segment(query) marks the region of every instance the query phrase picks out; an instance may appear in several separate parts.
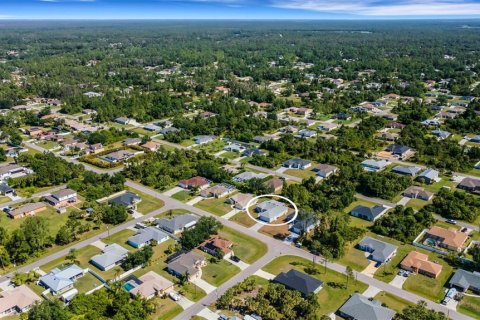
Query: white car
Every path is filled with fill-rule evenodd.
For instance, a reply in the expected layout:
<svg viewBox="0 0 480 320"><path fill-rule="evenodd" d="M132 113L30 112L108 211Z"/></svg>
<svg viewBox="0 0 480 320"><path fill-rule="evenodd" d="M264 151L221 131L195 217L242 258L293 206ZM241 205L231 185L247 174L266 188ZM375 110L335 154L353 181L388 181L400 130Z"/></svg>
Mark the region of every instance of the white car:
<svg viewBox="0 0 480 320"><path fill-rule="evenodd" d="M169 297L173 300L175 301L179 301L181 299L181 295L177 293L172 291L172 292L169 293Z"/></svg>

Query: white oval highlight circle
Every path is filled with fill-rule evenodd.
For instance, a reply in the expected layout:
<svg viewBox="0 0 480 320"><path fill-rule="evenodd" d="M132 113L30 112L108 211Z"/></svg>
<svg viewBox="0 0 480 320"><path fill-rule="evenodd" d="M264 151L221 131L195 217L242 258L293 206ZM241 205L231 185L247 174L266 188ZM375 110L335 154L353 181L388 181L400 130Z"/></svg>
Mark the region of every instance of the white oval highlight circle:
<svg viewBox="0 0 480 320"><path fill-rule="evenodd" d="M246 206L246 210L245 210L248 216L254 221L261 224L271 226L280 226L287 225L291 223L296 220L299 211L295 203L286 197L274 194L264 194L266 195L262 195L256 196L249 200L249 201ZM266 198L264 197L278 198L282 199L286 201L292 205L295 211L294 212L294 216L288 221L282 223L274 224L266 222L264 222L259 219L254 218L251 214L249 210L250 206L252 206L254 201L261 198Z"/></svg>

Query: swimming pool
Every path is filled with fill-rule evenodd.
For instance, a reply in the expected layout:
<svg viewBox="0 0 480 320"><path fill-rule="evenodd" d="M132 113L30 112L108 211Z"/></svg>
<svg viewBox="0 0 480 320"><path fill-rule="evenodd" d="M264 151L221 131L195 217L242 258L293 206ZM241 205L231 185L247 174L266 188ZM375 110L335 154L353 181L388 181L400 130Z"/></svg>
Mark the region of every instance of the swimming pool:
<svg viewBox="0 0 480 320"><path fill-rule="evenodd" d="M123 287L127 292L131 291L134 287L135 289L135 286L128 282L124 284Z"/></svg>

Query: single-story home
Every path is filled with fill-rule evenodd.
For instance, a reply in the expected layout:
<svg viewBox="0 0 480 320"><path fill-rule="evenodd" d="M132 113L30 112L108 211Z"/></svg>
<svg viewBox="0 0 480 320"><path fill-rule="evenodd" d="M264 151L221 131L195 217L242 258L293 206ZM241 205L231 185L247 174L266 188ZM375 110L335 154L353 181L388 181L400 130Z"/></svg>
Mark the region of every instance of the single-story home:
<svg viewBox="0 0 480 320"><path fill-rule="evenodd" d="M1 183L0 184L0 195L7 196L15 196L17 195L15 189L9 186L7 183L3 182Z"/></svg>
<svg viewBox="0 0 480 320"><path fill-rule="evenodd" d="M377 262L382 264L388 262L396 253L398 247L394 245L385 242L369 237L364 237L358 244L358 249L370 253L369 259Z"/></svg>
<svg viewBox="0 0 480 320"><path fill-rule="evenodd" d="M288 212L288 207L284 203L274 200L270 200L261 203L257 205L255 211L259 214L259 219L265 222L271 222L276 220L280 217Z"/></svg>
<svg viewBox="0 0 480 320"><path fill-rule="evenodd" d="M229 240L222 238L216 235L206 240L201 244L200 243L199 249L210 254L214 256L228 257L233 255L232 246L233 246L233 242Z"/></svg>
<svg viewBox="0 0 480 320"><path fill-rule="evenodd" d="M140 144L142 140L139 138L128 138L123 140L123 145L128 146L134 145L138 145Z"/></svg>
<svg viewBox="0 0 480 320"><path fill-rule="evenodd" d="M273 282L281 284L285 286L286 288L300 292L303 296L307 296L318 293L323 287L323 282L313 277L302 272L298 271L294 269L291 269L287 272L283 272L277 275L273 280Z"/></svg>
<svg viewBox="0 0 480 320"><path fill-rule="evenodd" d="M246 149L247 148L243 145L238 143L231 143L229 144L222 149L226 151L236 152L240 152Z"/></svg>
<svg viewBox="0 0 480 320"><path fill-rule="evenodd" d="M164 230L172 234L177 234L182 232L187 229L191 228L198 222L198 217L194 215L190 214L185 214L183 215L179 215L169 218L165 218L159 219L155 222L159 228Z"/></svg>
<svg viewBox="0 0 480 320"><path fill-rule="evenodd" d="M317 175L323 178L328 178L330 175L335 174L338 170L338 168L332 165L324 164L320 164L316 166L315 166L313 170L313 171L317 173Z"/></svg>
<svg viewBox="0 0 480 320"><path fill-rule="evenodd" d="M381 205L376 205L372 207L368 207L361 205L359 205L352 209L350 213L352 216L369 221L374 221L379 218L388 211L388 208Z"/></svg>
<svg viewBox="0 0 480 320"><path fill-rule="evenodd" d="M113 205L113 204L118 205L124 206L128 208L136 209L136 205L142 200L141 197L134 193L129 191L112 198L108 200L108 204Z"/></svg>
<svg viewBox="0 0 480 320"><path fill-rule="evenodd" d="M128 238L127 243L132 246L136 248L141 248L146 246L152 243L152 241L156 241L159 244L164 242L168 240L169 236L158 228L151 226L140 230L134 235Z"/></svg>
<svg viewBox="0 0 480 320"><path fill-rule="evenodd" d="M19 177L27 175L31 173L33 173L33 171L23 166L22 166L15 164L6 164L8 165L0 166L0 180L6 180L13 177Z"/></svg>
<svg viewBox="0 0 480 320"><path fill-rule="evenodd" d="M133 297L138 295L145 299L150 299L156 296L162 297L173 289L174 283L153 271L149 271L137 279L139 283L131 290L129 292Z"/></svg>
<svg viewBox="0 0 480 320"><path fill-rule="evenodd" d="M428 201L432 199L434 195L434 193L430 192L421 187L415 186L411 186L403 192L403 196L406 197L413 199L419 199L423 200Z"/></svg>
<svg viewBox="0 0 480 320"><path fill-rule="evenodd" d="M152 140L148 141L140 146L152 152L157 152L155 151L159 150L162 145L160 142Z"/></svg>
<svg viewBox="0 0 480 320"><path fill-rule="evenodd" d="M188 274L188 281L200 278L202 273L200 269L206 265L206 261L205 257L197 253L190 251L192 252L182 253L169 260L167 267L167 271L177 277L183 277Z"/></svg>
<svg viewBox="0 0 480 320"><path fill-rule="evenodd" d="M361 165L365 171L376 172L380 171L386 168L390 163L388 160L382 159L378 160L372 159L365 159L361 164Z"/></svg>
<svg viewBox="0 0 480 320"><path fill-rule="evenodd" d="M28 311L33 305L42 301L42 299L32 290L28 286L24 285L20 285L20 286L0 292L0 317L13 316Z"/></svg>
<svg viewBox="0 0 480 320"><path fill-rule="evenodd" d="M396 312L388 308L382 306L382 303L376 300L372 300L358 293L353 293L350 297L338 310L337 312L339 316L345 319L364 320L391 320L395 317Z"/></svg>
<svg viewBox="0 0 480 320"><path fill-rule="evenodd" d="M248 157L255 156L263 156L267 155L267 152L261 150L257 148L251 148L243 151L241 155L244 156Z"/></svg>
<svg viewBox="0 0 480 320"><path fill-rule="evenodd" d="M442 270L442 265L429 261L428 255L416 251L412 251L400 262L400 267L405 270L425 275L429 277L436 278L438 277Z"/></svg>
<svg viewBox="0 0 480 320"><path fill-rule="evenodd" d="M464 178L456 187L470 192L476 192L476 193L480 192L480 179L476 179L468 177L466 178Z"/></svg>
<svg viewBox="0 0 480 320"><path fill-rule="evenodd" d="M121 117L114 119L114 122L121 124L126 125L130 124L133 120L125 117Z"/></svg>
<svg viewBox="0 0 480 320"><path fill-rule="evenodd" d="M420 167L414 166L402 166L398 165L393 168L392 171L399 174L412 176L412 177L416 175L421 169Z"/></svg>
<svg viewBox="0 0 480 320"><path fill-rule="evenodd" d="M38 284L50 290L53 295L57 295L66 292L74 287L74 282L78 279L84 276L87 271L86 269L83 269L75 264L73 264L63 269L54 268L53 270L39 278Z"/></svg>
<svg viewBox="0 0 480 320"><path fill-rule="evenodd" d="M179 182L178 186L185 189L192 189L196 188L200 190L207 188L210 184L212 182L203 177L199 176L196 176L189 179L179 181Z"/></svg>
<svg viewBox="0 0 480 320"><path fill-rule="evenodd" d="M203 144L208 143L214 141L216 137L212 135L198 135L200 136L195 136L193 139L196 145L197 144Z"/></svg>
<svg viewBox="0 0 480 320"><path fill-rule="evenodd" d="M115 163L127 160L132 157L134 156L134 154L126 150L119 150L106 154L101 158L108 162Z"/></svg>
<svg viewBox="0 0 480 320"><path fill-rule="evenodd" d="M269 180L264 183L267 188L271 188L275 193L281 191L283 187L284 182L282 179L274 177L275 178L273 178Z"/></svg>
<svg viewBox="0 0 480 320"><path fill-rule="evenodd" d="M405 159L413 155L414 151L409 147L403 145L397 144L391 144L393 145L389 145L385 150L400 159Z"/></svg>
<svg viewBox="0 0 480 320"><path fill-rule="evenodd" d="M438 171L431 168L428 168L418 175L417 180L425 183L430 184L437 182L438 182L442 179L439 177L439 173Z"/></svg>
<svg viewBox="0 0 480 320"><path fill-rule="evenodd" d="M62 207L64 207L77 202L77 192L71 189L67 188L66 188L64 189L63 189L53 193L49 196L44 197L44 201L57 208Z"/></svg>
<svg viewBox="0 0 480 320"><path fill-rule="evenodd" d="M113 243L106 246L101 254L96 255L91 258L90 263L91 263L101 270L104 271L110 270L116 266L121 264L128 254L128 250L117 244Z"/></svg>
<svg viewBox="0 0 480 320"><path fill-rule="evenodd" d="M263 179L268 176L267 175L263 173L258 173L247 171L245 171L233 177L232 180L239 183L247 181L253 179Z"/></svg>
<svg viewBox="0 0 480 320"><path fill-rule="evenodd" d="M457 251L461 251L465 242L466 242L468 238L468 234L452 228L448 229L443 228L436 226L432 226L426 233L426 237L435 240L437 246L445 248L449 250Z"/></svg>
<svg viewBox="0 0 480 320"><path fill-rule="evenodd" d="M469 290L476 293L480 293L480 273L476 272L471 272L461 269L457 270L448 283L450 287L453 287L462 292L465 292Z"/></svg>
<svg viewBox="0 0 480 320"><path fill-rule="evenodd" d="M449 137L451 134L450 132L438 129L437 129L430 132L440 140L443 140Z"/></svg>
<svg viewBox="0 0 480 320"><path fill-rule="evenodd" d="M283 166L287 168L301 169L303 170L308 168L311 166L311 162L307 160L299 159L291 159L284 162Z"/></svg>
<svg viewBox="0 0 480 320"><path fill-rule="evenodd" d="M143 129L151 132L155 132L161 129L161 127L153 124L148 124L144 126Z"/></svg>
<svg viewBox="0 0 480 320"><path fill-rule="evenodd" d="M236 209L241 210L245 210L248 203L253 197L253 195L252 194L238 193L234 195L229 198L225 201L233 205ZM256 204L256 200L255 200L251 202L253 203L251 204Z"/></svg>
<svg viewBox="0 0 480 320"><path fill-rule="evenodd" d="M175 127L166 127L168 128L164 128L160 130L160 133L164 135L167 134L177 132L181 130ZM154 130L149 130L152 131L156 131Z"/></svg>
<svg viewBox="0 0 480 320"><path fill-rule="evenodd" d="M319 223L318 219L314 217L307 219L296 219L290 229L293 233L300 235L303 233L307 233L313 230Z"/></svg>
<svg viewBox="0 0 480 320"><path fill-rule="evenodd" d="M11 218L16 219L28 216L32 216L47 209L46 204L41 202L37 202L39 203L28 203L15 209L9 210L7 213Z"/></svg>
<svg viewBox="0 0 480 320"><path fill-rule="evenodd" d="M339 125L335 123L331 123L328 122L324 123L323 123L317 126L317 129L322 131L326 131L328 132L336 129L340 126Z"/></svg>
<svg viewBox="0 0 480 320"><path fill-rule="evenodd" d="M317 136L317 132L315 130L303 129L301 130L299 130L296 136L296 137L303 138L311 138Z"/></svg>
<svg viewBox="0 0 480 320"><path fill-rule="evenodd" d="M230 194L236 190L235 186L229 184L223 183L205 189L200 192L200 196L207 198L210 197L220 198L226 196Z"/></svg>

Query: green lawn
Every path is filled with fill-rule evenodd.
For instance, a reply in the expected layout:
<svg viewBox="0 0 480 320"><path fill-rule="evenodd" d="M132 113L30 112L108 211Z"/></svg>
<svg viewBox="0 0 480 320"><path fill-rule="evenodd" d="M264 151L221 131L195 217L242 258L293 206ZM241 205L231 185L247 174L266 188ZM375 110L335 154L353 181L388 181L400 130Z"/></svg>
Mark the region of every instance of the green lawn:
<svg viewBox="0 0 480 320"><path fill-rule="evenodd" d="M303 179L307 179L311 177L315 177L316 175L316 173L308 169L308 170L291 169L287 169L284 173L285 174L297 177Z"/></svg>
<svg viewBox="0 0 480 320"><path fill-rule="evenodd" d="M218 139L217 139L213 141L205 144L203 144L195 148L195 149L200 150L202 150L208 153L216 153L222 151L226 144L222 140Z"/></svg>
<svg viewBox="0 0 480 320"><path fill-rule="evenodd" d="M237 158L241 156L240 153L229 151L226 152L221 154L220 157L222 158L231 159L229 160Z"/></svg>
<svg viewBox="0 0 480 320"><path fill-rule="evenodd" d="M103 283L91 274L92 273L87 272L85 275L76 281L74 286L79 292L80 293L86 293L102 284Z"/></svg>
<svg viewBox="0 0 480 320"><path fill-rule="evenodd" d="M132 130L132 131L145 136L149 136L149 137L154 135L157 133L149 131L142 128L138 128L138 127Z"/></svg>
<svg viewBox="0 0 480 320"><path fill-rule="evenodd" d="M364 292L368 287L367 285L361 282L351 279L348 288L336 288L328 284L346 284L346 276L331 270L327 270L326 274L322 266L317 265L315 268L318 273L311 275L324 282L324 286L317 295L317 298L320 306L319 315L327 315L337 310L348 298L353 292ZM312 267L312 262L303 258L292 256L281 256L272 261L262 269L273 274L278 274L281 272L285 272L291 269L295 269L300 271L305 272L305 269Z"/></svg>
<svg viewBox="0 0 480 320"><path fill-rule="evenodd" d="M212 256L197 249L197 253L199 253L206 257L207 261L207 265L202 269L202 279L214 286L218 287L219 286L241 271L238 267L234 265L223 259L219 259L219 260L213 264L211 260Z"/></svg>
<svg viewBox="0 0 480 320"><path fill-rule="evenodd" d="M101 250L96 247L90 245L76 251L76 258L78 265L84 268L91 267L89 263L90 258L95 255L101 253ZM40 266L40 269L46 272L50 271L56 267L62 267L72 263L66 259L66 255L62 257L54 260L44 265Z"/></svg>
<svg viewBox="0 0 480 320"><path fill-rule="evenodd" d="M344 256L336 262L346 266L350 266L353 270L359 271L363 271L370 263L370 260L367 259L364 252L355 248L352 246Z"/></svg>
<svg viewBox="0 0 480 320"><path fill-rule="evenodd" d="M374 299L379 301L383 304L384 304L389 308L397 312L401 312L404 309L409 306L415 305L408 301L391 294L386 292L382 291L375 296Z"/></svg>
<svg viewBox="0 0 480 320"><path fill-rule="evenodd" d="M45 149L50 150L60 146L56 143L52 141L41 141L43 142L39 142L38 145L39 146Z"/></svg>
<svg viewBox="0 0 480 320"><path fill-rule="evenodd" d="M159 218L157 219L168 217L177 215L181 215L190 213L190 211L183 209L173 209L162 213L156 216L155 218Z"/></svg>
<svg viewBox="0 0 480 320"><path fill-rule="evenodd" d="M155 312L149 318L153 320L168 320L172 319L184 310L174 301L167 297L163 298L158 297L153 300L156 307Z"/></svg>
<svg viewBox="0 0 480 320"><path fill-rule="evenodd" d="M8 197L2 196L0 196L0 204L6 203L11 201L12 200Z"/></svg>
<svg viewBox="0 0 480 320"><path fill-rule="evenodd" d="M186 140L182 140L184 141L180 142L180 146L181 145L186 147L194 145L195 143L192 139L188 139Z"/></svg>
<svg viewBox="0 0 480 320"><path fill-rule="evenodd" d="M462 313L467 315L475 319L479 317L480 313L480 296L473 297L471 296L464 296L463 298L457 307L457 310Z"/></svg>
<svg viewBox="0 0 480 320"><path fill-rule="evenodd" d="M231 205L226 203L225 202L225 198L212 198L208 199L205 199L199 202L194 205L196 207L212 213L218 216L222 216L231 211L232 209Z"/></svg>
<svg viewBox="0 0 480 320"><path fill-rule="evenodd" d="M233 250L236 256L237 256L243 261L250 264L254 262L266 254L267 250L267 246L262 242L247 235L234 230L227 227L223 227L219 232L219 235L233 242Z"/></svg>
<svg viewBox="0 0 480 320"><path fill-rule="evenodd" d="M122 246L130 251L134 251L136 249L135 248L127 244L127 242L128 238L136 234L136 232L132 230L128 229L125 229L121 231L114 234L110 234L107 238L102 239L103 243L110 244L114 243L118 244Z"/></svg>
<svg viewBox="0 0 480 320"><path fill-rule="evenodd" d="M152 196L135 189L131 188L127 188L127 190L131 191L139 195L142 199L137 205L137 211L143 214L145 214L160 208L164 206L164 202L163 201Z"/></svg>
<svg viewBox="0 0 480 320"><path fill-rule="evenodd" d="M183 202L187 202L195 197L195 196L190 193L189 191L183 190L176 193L171 196L172 198Z"/></svg>
<svg viewBox="0 0 480 320"><path fill-rule="evenodd" d="M247 213L242 211L233 216L230 220L235 222L248 228L256 224L256 222L249 217Z"/></svg>
<svg viewBox="0 0 480 320"><path fill-rule="evenodd" d="M411 207L416 210L419 210L428 204L432 203L430 202L432 201L426 201L419 199L412 199L407 203L407 207Z"/></svg>

